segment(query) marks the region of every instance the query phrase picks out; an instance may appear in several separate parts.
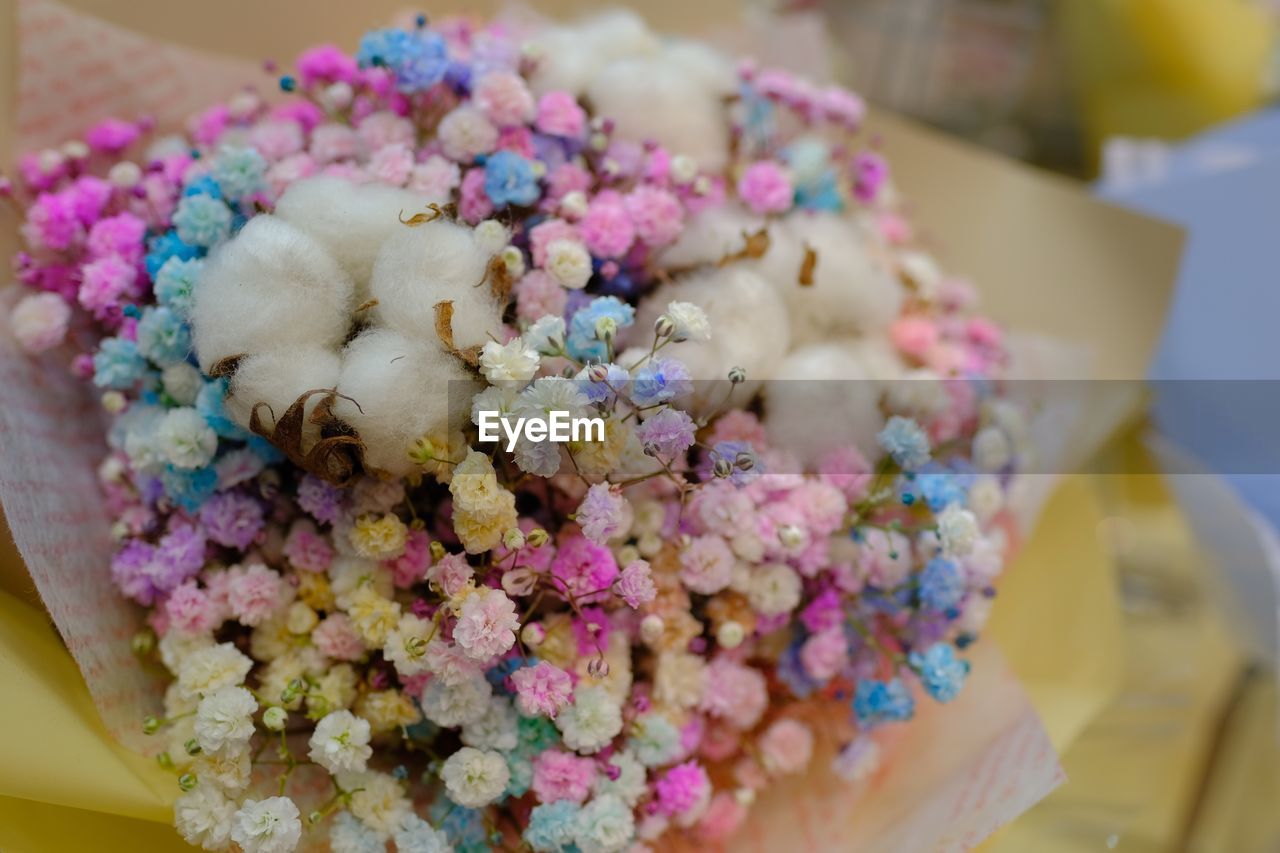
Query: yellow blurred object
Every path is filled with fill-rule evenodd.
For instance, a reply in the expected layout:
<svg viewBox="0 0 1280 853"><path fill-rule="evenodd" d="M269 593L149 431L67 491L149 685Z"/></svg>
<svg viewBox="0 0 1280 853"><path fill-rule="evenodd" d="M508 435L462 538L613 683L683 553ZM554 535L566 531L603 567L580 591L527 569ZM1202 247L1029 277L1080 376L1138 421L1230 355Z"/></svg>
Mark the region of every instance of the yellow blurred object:
<svg viewBox="0 0 1280 853"><path fill-rule="evenodd" d="M1059 26L1080 98L1089 152L1095 159L1103 141L1112 136L1180 138L1258 107L1265 96L1277 31L1275 20L1262 4L1237 0L1060 0L1056 7Z"/></svg>

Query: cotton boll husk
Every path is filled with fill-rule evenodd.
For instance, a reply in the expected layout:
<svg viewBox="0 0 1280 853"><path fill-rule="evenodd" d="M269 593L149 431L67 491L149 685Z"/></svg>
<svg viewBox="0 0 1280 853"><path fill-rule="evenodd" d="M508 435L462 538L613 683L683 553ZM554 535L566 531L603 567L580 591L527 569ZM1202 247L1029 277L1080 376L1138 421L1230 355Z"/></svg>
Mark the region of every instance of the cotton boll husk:
<svg viewBox="0 0 1280 853"><path fill-rule="evenodd" d="M717 263L724 258L740 252L745 246L745 236L759 231L765 221L736 203L729 202L724 205L712 207L700 212L687 220L676 241L662 252L658 259L660 266L669 269L691 267L707 263Z"/></svg>
<svg viewBox="0 0 1280 853"><path fill-rule="evenodd" d="M288 188L278 201L275 212L277 216L309 234L327 247L355 282L357 305L368 299L370 277L379 250L389 237L408 228L400 219L425 210L427 204L448 202L448 198L434 198L404 189L380 184L356 184L338 177L318 176L299 181Z"/></svg>
<svg viewBox="0 0 1280 853"><path fill-rule="evenodd" d="M729 121L720 94L690 78L683 69L668 62L665 55L629 58L609 63L593 78L586 92L596 113L614 120L614 137L637 143L650 139L658 140L673 155L683 154L693 158L702 170L719 171L726 166L729 144Z"/></svg>
<svg viewBox="0 0 1280 853"><path fill-rule="evenodd" d="M252 355L240 362L231 380L226 406L228 416L247 429L254 406L261 401L268 405L258 409L259 421L268 428L273 428L276 422L301 395L316 389L333 389L337 385L342 363L337 352L316 346L303 346L274 350ZM309 449L310 445L319 435L319 428L304 417L304 449ZM325 396L317 394L308 399L304 410L308 417Z"/></svg>
<svg viewBox="0 0 1280 853"><path fill-rule="evenodd" d="M479 247L473 229L452 222L439 220L411 228L406 228L386 241L373 267L371 296L379 301L373 311L380 324L412 337L431 342L437 341L435 320L437 303L448 300L453 302L452 330L457 348L480 346L491 339L501 339L501 307L484 281L490 256Z"/></svg>
<svg viewBox="0 0 1280 853"><path fill-rule="evenodd" d="M223 358L288 347L317 346L336 350L348 333L351 320L354 285L347 274L324 246L302 231L276 217L264 214L251 219L237 236L214 252L204 267L195 288L192 322L195 350L204 371Z"/></svg>
<svg viewBox="0 0 1280 853"><path fill-rule="evenodd" d="M731 368L740 367L747 373L748 383L734 392L739 403L749 398L755 383L770 376L789 349L790 337L786 306L775 289L748 264L735 263L728 266L682 276L658 288L640 303L636 321L628 339L630 343L647 351L655 322L672 300L695 303L706 312L711 325L711 340L707 342L683 342L664 346L660 354L684 361L693 380L725 380ZM704 381L696 383L691 404L698 413L719 403L726 392L723 386Z"/></svg>
<svg viewBox="0 0 1280 853"><path fill-rule="evenodd" d="M899 314L904 296L903 286L867 249L873 240L863 225L849 218L823 213L797 212L770 230L770 248L760 262L766 275L784 297L789 307L794 341L798 344L845 338L851 335L877 332L887 327ZM812 285L802 286L799 281L806 245L815 250L817 256Z"/></svg>
<svg viewBox="0 0 1280 853"><path fill-rule="evenodd" d="M774 445L786 447L810 470L826 453L853 442L868 458L876 458L876 435L885 425L879 402L885 390L886 364L880 361L882 355L875 346L829 342L803 346L790 353L777 367L772 378L764 387L765 422Z"/></svg>
<svg viewBox="0 0 1280 853"><path fill-rule="evenodd" d="M342 366L337 385L339 396L333 412L356 430L365 445L366 466L402 477L417 467L407 456L410 446L423 436L442 436L466 423L470 414L470 399L481 387L456 357L444 352L430 340L414 339L388 329L369 329L354 338L342 353Z"/></svg>

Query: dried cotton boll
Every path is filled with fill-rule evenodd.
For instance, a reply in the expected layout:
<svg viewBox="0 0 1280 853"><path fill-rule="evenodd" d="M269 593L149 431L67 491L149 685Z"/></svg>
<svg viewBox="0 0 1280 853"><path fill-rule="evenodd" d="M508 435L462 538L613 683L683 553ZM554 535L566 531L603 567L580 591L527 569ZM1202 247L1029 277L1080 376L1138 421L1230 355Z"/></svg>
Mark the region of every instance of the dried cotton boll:
<svg viewBox="0 0 1280 853"><path fill-rule="evenodd" d="M661 48L661 42L636 13L625 10L612 10L582 20L573 25L548 28L534 35L526 45L536 64L529 82L534 93L540 95L552 90L565 90L576 96L584 94L591 81L606 63L620 58L656 54Z"/></svg>
<svg viewBox="0 0 1280 853"><path fill-rule="evenodd" d="M726 165L729 147L729 125L727 112L720 94L708 87L690 80L683 69L668 62L665 55L618 60L607 65L593 78L587 92L596 114L610 117L614 122L614 137L640 144L647 139L658 140L671 154L682 154L693 158L702 170L721 171Z"/></svg>
<svg viewBox="0 0 1280 853"><path fill-rule="evenodd" d="M268 429L273 428L278 420L301 395L316 389L334 389L337 385L342 363L336 352L315 345L273 350L252 355L240 362L231 380L225 407L229 416L243 427L248 428L252 411L257 403L267 403L257 411L260 422ZM304 419L304 449L309 449L311 442L319 437L319 427ZM305 411L308 417L325 395L316 394L307 400Z"/></svg>
<svg viewBox="0 0 1280 853"><path fill-rule="evenodd" d="M457 358L443 351L429 339L411 338L389 329L370 329L357 336L343 352L337 392L352 399L337 399L333 412L356 430L365 445L365 465L400 477L416 469L407 452L412 444L425 435L439 436L462 427L470 415L470 399L481 387Z"/></svg>
<svg viewBox="0 0 1280 853"><path fill-rule="evenodd" d="M408 228L401 219L423 211L429 203L445 203L449 199L431 197L404 189L378 184L358 184L336 177L318 176L299 181L290 186L278 201L275 215L309 234L329 249L356 284L356 305L368 300L369 283L377 254L388 238Z"/></svg>
<svg viewBox="0 0 1280 853"><path fill-rule="evenodd" d="M658 259L661 266L668 269L677 269L717 263L723 258L737 254L745 248L745 234L758 233L764 222L762 218L750 213L740 205L730 202L724 205L709 208L688 219L675 243L663 251Z"/></svg>
<svg viewBox="0 0 1280 853"><path fill-rule="evenodd" d="M850 219L834 215L797 212L770 230L771 248L759 262L770 280L784 297L790 309L793 338L797 344L847 338L852 334L864 334L885 329L899 314L904 296L902 285L866 250L873 240L863 226ZM816 264L812 271L812 284L805 286L798 283L807 245L816 252Z"/></svg>
<svg viewBox="0 0 1280 853"><path fill-rule="evenodd" d="M480 346L491 339L501 339L501 307L485 281L490 255L483 250L473 229L442 219L412 228L406 228L386 241L373 268L371 296L379 301L373 311L380 324L412 337L429 342L437 342L435 305L443 301L453 301L452 331L457 348Z"/></svg>
<svg viewBox="0 0 1280 853"><path fill-rule="evenodd" d="M879 406L885 385L874 378L857 350L844 344L830 342L799 347L778 365L773 378L764 388L765 422L772 443L787 447L810 471L826 453L853 442L867 458L878 458L876 436L885 423Z"/></svg>
<svg viewBox="0 0 1280 853"><path fill-rule="evenodd" d="M263 214L250 220L236 237L215 251L206 262L195 288L192 322L195 349L201 368L207 372L212 365L225 358L280 348L312 346L336 349L346 337L351 322L353 282L329 252L312 237L276 217Z"/></svg>
<svg viewBox="0 0 1280 853"><path fill-rule="evenodd" d="M647 352L651 342L654 323L672 301L691 302L704 310L710 323L711 337L709 341L676 343L663 347L661 354L684 362L693 380L724 380L734 366L744 369L749 382L734 393L739 403L748 399L756 381L768 378L789 350L790 338L786 306L774 288L747 264L732 264L725 267L683 276L658 288L641 302L628 343ZM712 385L706 381L695 383L693 399L688 402L699 414L722 401L727 390L723 384Z"/></svg>

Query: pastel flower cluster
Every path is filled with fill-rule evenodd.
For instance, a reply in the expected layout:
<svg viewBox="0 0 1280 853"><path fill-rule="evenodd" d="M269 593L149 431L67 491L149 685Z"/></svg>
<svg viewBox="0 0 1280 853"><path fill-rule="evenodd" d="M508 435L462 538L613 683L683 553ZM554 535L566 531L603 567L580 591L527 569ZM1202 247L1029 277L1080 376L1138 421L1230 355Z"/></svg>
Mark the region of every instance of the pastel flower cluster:
<svg viewBox="0 0 1280 853"><path fill-rule="evenodd" d="M1001 331L974 311L974 293L920 250L897 204L885 159L859 130L864 107L854 94L728 60L699 44L659 39L627 12L559 28L449 21L369 32L353 56L329 45L304 52L274 105L247 93L194 117L184 135L159 137L147 123L103 122L79 141L21 161L26 248L16 265L27 292L8 316L14 337L28 352L64 351L112 418L100 479L119 545L108 569L122 594L146 609L149 627L133 644L173 674L162 712L144 722L180 785L174 823L187 842L212 850L289 851L313 837L337 850L641 851L671 832L709 841L730 837L760 791L835 746L834 768L850 780L872 772L882 725L910 720L919 701L952 701L969 673L962 653L982 632L1005 554L1006 492L1026 447L1020 414L1000 396ZM480 440L486 412L510 425L559 413L598 421L601 431L565 441ZM843 726L816 728L805 707L842 708Z"/></svg>

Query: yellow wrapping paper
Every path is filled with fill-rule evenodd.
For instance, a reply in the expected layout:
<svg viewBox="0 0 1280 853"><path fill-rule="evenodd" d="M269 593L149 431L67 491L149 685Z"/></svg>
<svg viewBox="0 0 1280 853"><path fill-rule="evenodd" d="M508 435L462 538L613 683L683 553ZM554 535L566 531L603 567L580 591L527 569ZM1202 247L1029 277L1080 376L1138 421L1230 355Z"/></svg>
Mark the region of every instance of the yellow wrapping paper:
<svg viewBox="0 0 1280 853"><path fill-rule="evenodd" d="M824 849L848 849L860 836L877 850L960 849L972 845L1034 802L1062 778L1052 750L1068 743L1114 690L1115 676L1108 653L1116 620L1111 565L1091 536L1101 515L1088 485L1071 477L1060 484L1040 525L1010 569L988 642L978 644L975 688L954 705L930 711L915 729L914 750L898 753L898 773L872 780L855 800L816 769L802 798L780 791L758 805L751 832L759 850L780 849L799 836ZM908 195L919 200L920 219L929 233L949 235L940 247L981 283L995 317L1033 331L1098 342L1091 367L1071 375L1137 378L1157 337L1180 239L1174 229L1095 202L1079 189L1005 163L880 115L878 122ZM118 746L94 711L94 699L114 735L136 738L146 680L120 689L120 678L129 667L121 619L107 640L74 619L98 620L124 609L107 588L87 590L38 575L35 583L76 659L72 658L31 598L31 585L9 564L5 586L22 597L0 594L0 681L7 685L0 750L0 851L186 849L167 826L169 805L177 792L171 776ZM124 37L140 52L148 43L145 37L83 18L44 0L0 0L0 38L23 46L24 99L13 82L0 88L9 115L20 114L5 145L54 144L112 108L91 104L72 116L23 104L46 83L88 73L80 63L111 54L112 38ZM156 2L87 2L83 4L163 35L262 56L266 33L286 56L319 38L349 42L386 9L350 8L336 2L310 3L297 28L276 6L239 2L217 6L182 8ZM252 66L168 46L161 57L201 85L169 87L168 120L212 98L203 87L212 78L247 79ZM130 66L100 61L95 72L125 90L151 85ZM656 21L690 20L683 5L658 3L644 8ZM31 56L63 55L69 68L29 61ZM38 501L34 498L21 522L38 525ZM39 428L41 396L31 404L31 429ZM64 50L30 50L40 37ZM973 198L984 199L984 216L974 216ZM74 31L83 55L65 46ZM1089 631L1079 630L1080 614L1088 614ZM925 786L931 797L916 809Z"/></svg>

